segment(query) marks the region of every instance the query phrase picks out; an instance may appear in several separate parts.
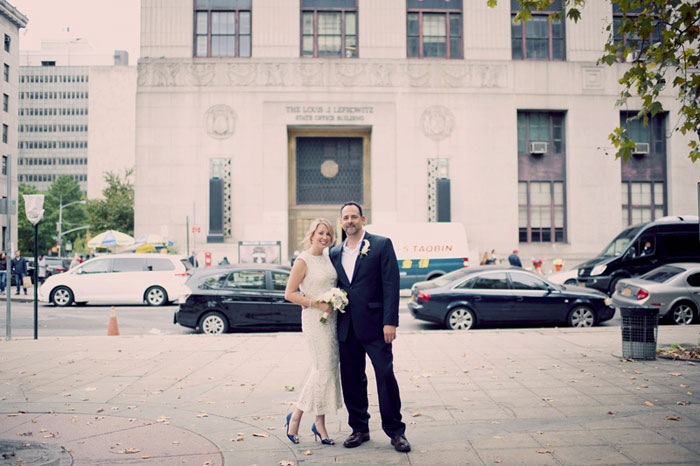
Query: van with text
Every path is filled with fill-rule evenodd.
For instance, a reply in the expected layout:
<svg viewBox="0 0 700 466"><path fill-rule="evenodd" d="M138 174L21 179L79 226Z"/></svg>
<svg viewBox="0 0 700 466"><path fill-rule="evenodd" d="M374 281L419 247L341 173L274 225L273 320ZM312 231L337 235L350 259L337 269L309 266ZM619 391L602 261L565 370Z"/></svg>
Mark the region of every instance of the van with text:
<svg viewBox="0 0 700 466"><path fill-rule="evenodd" d="M379 224L372 224L365 227L368 232L390 238L394 246L398 262L401 284L401 289L407 289L417 282L436 278L454 270L468 266L468 257L469 253L467 239L464 227L461 223L453 222L407 222L405 223Z"/></svg>

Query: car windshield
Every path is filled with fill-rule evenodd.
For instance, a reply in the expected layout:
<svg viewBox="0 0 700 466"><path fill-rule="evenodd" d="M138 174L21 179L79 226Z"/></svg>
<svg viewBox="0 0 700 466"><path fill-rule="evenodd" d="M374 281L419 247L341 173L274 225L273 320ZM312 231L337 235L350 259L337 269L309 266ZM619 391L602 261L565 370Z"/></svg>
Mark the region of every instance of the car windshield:
<svg viewBox="0 0 700 466"><path fill-rule="evenodd" d="M660 283L666 282L675 276L684 271L683 269L677 267L669 266L664 266L653 270L641 276L640 278L649 281Z"/></svg>
<svg viewBox="0 0 700 466"><path fill-rule="evenodd" d="M459 279L471 271L467 268L462 268L453 271L431 280L429 281L435 285L433 286L441 287L446 286L455 280Z"/></svg>
<svg viewBox="0 0 700 466"><path fill-rule="evenodd" d="M621 255L627 248L632 240L637 234L642 227L637 225L636 227L632 227L625 230L616 237L603 251L599 256L606 257L616 257Z"/></svg>

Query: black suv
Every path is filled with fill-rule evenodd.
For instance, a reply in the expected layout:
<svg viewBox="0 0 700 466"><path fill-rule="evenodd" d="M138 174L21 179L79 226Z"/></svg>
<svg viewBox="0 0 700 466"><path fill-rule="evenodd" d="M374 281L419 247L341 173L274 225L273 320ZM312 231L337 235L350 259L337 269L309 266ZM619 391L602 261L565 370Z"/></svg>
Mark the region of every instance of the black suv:
<svg viewBox="0 0 700 466"><path fill-rule="evenodd" d="M674 216L665 217L655 221L630 227L622 231L603 251L599 256L578 266L578 280L581 285L613 294L618 280L639 276L661 265L676 262L700 262L700 241L698 216Z"/></svg>

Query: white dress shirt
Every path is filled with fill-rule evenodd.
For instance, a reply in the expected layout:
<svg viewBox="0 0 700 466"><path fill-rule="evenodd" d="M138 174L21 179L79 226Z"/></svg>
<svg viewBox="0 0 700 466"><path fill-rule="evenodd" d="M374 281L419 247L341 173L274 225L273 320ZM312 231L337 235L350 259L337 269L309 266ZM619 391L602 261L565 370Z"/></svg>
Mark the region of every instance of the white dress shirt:
<svg viewBox="0 0 700 466"><path fill-rule="evenodd" d="M363 230L362 236L354 249L347 247L347 237L343 244L341 258L341 263L346 274L348 278L349 282L352 282L354 270L357 258L362 244L364 239L365 234Z"/></svg>

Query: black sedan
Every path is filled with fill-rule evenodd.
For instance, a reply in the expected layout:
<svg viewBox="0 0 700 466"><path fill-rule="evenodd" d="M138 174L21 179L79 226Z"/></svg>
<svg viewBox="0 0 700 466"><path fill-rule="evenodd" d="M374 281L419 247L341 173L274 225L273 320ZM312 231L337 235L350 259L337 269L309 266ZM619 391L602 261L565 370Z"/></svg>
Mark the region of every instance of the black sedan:
<svg viewBox="0 0 700 466"><path fill-rule="evenodd" d="M574 286L556 285L527 270L515 267L501 267L487 266L458 270L429 281L417 283L412 287L410 300L408 306L414 318L442 324L448 329L467 330L479 325L528 323L536 325L565 323L573 327L589 327L612 318L615 310L607 296L600 291Z"/></svg>
<svg viewBox="0 0 700 466"><path fill-rule="evenodd" d="M180 299L180 305L174 316L174 323L209 334L219 334L234 330L301 330L301 307L284 300L284 293L290 271L290 267L260 264L208 268L195 271L185 284L192 293Z"/></svg>

